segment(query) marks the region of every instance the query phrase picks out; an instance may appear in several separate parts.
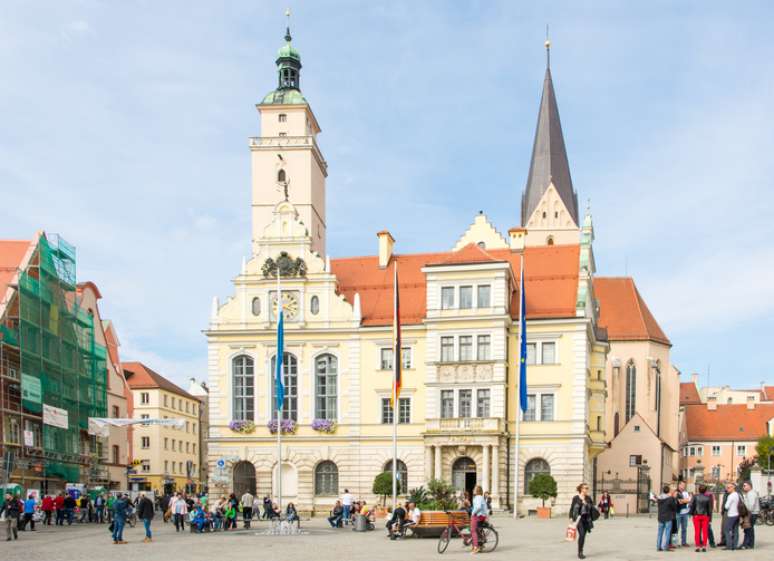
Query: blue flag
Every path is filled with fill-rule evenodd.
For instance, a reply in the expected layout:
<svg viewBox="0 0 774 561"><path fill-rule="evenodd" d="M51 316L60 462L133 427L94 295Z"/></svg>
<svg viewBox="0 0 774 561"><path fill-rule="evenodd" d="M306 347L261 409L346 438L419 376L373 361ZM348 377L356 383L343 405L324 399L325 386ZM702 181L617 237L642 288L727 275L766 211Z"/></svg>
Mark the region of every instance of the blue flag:
<svg viewBox="0 0 774 561"><path fill-rule="evenodd" d="M528 403L527 394L527 365L526 361L527 355L526 311L525 289L524 276L524 268L522 264L521 270L520 289L520 345L519 384L519 397L520 407L523 413L527 410Z"/></svg>
<svg viewBox="0 0 774 561"><path fill-rule="evenodd" d="M276 408L278 411L283 408L285 393L283 382L284 345L284 314L280 304L279 309L279 318L277 326L277 344L275 381L276 395Z"/></svg>

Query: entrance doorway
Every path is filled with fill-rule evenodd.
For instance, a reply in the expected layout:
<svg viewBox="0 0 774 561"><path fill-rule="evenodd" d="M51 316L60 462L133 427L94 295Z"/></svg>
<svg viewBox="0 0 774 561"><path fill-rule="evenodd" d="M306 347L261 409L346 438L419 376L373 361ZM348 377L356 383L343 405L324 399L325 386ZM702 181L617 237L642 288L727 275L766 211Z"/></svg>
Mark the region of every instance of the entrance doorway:
<svg viewBox="0 0 774 561"><path fill-rule="evenodd" d="M236 496L241 497L246 491L255 496L256 490L256 474L254 465L250 462L246 461L240 461L233 467L233 491Z"/></svg>
<svg viewBox="0 0 774 561"><path fill-rule="evenodd" d="M472 493L477 481L476 470L476 465L474 461L468 457L459 457L454 463L452 467L452 483L455 488L460 491L466 491Z"/></svg>

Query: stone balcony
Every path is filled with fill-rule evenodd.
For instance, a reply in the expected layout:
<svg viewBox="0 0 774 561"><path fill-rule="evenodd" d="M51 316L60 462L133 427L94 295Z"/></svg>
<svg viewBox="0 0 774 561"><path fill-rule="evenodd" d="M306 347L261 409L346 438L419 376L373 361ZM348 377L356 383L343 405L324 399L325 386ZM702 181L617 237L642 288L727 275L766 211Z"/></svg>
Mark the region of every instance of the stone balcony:
<svg viewBox="0 0 774 561"><path fill-rule="evenodd" d="M600 392L604 393L606 390L606 384L604 380L594 379L593 378L588 380L588 387L591 392Z"/></svg>
<svg viewBox="0 0 774 561"><path fill-rule="evenodd" d="M504 431L504 423L503 419L490 417L486 418L469 417L471 418L445 418L427 419L426 424L426 433L470 433L474 432L485 433L499 433Z"/></svg>

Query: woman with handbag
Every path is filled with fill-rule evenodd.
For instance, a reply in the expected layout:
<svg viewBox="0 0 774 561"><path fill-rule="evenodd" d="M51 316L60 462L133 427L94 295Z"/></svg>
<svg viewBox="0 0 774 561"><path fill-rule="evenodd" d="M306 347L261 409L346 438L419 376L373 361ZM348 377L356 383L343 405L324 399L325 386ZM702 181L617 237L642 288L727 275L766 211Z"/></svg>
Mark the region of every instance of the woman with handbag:
<svg viewBox="0 0 774 561"><path fill-rule="evenodd" d="M591 532L593 525L594 511L596 510L589 495L589 487L586 483L582 483L576 488L578 494L573 497L570 509L570 517L577 531L578 555L578 559L585 559L584 550L586 534Z"/></svg>

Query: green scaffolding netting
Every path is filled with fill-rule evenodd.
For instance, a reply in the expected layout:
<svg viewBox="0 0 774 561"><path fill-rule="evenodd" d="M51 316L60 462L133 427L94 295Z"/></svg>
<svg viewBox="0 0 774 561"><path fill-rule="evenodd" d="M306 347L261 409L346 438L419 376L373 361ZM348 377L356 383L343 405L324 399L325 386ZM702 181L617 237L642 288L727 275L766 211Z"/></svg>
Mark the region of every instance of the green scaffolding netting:
<svg viewBox="0 0 774 561"><path fill-rule="evenodd" d="M75 248L57 236L40 236L36 260L19 276L19 328L16 336L20 352L22 380L22 404L24 409L33 413L41 413L45 404L67 412L67 429L42 423L42 443L45 460L46 477L58 477L71 482L84 481L89 468L81 448L81 431L87 431L89 417L106 417L106 401L107 353L104 347L95 343L93 315L81 307L76 288L76 259Z"/></svg>

